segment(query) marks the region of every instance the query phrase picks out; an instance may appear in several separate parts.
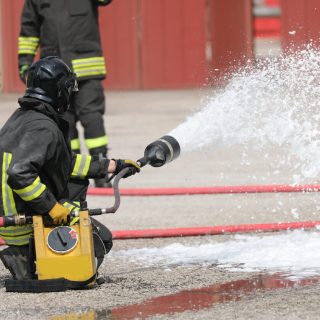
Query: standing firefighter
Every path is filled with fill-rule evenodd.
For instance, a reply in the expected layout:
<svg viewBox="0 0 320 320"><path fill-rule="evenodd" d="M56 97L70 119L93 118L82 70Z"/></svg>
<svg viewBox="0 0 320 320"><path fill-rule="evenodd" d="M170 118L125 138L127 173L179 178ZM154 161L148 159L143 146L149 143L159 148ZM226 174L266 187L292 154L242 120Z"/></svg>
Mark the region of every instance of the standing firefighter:
<svg viewBox="0 0 320 320"><path fill-rule="evenodd" d="M84 136L86 145L91 155L107 156L108 138L105 131L103 117L105 110L105 100L103 88L101 82L106 76L105 60L102 53L98 21L98 7L108 5L113 0L25 0L21 18L21 28L18 47L19 71L21 80L25 82L26 72L33 61L39 46L40 48L40 57L53 56L58 56L69 65L76 75L79 87L79 93L71 102L70 108L65 115L70 124L71 147L74 152L80 153L80 142L76 124L79 119L84 129ZM95 179L95 187L110 187L111 185L106 183L105 179Z"/></svg>
<svg viewBox="0 0 320 320"><path fill-rule="evenodd" d="M140 171L139 166L131 160L111 160L95 156L75 154L71 150L68 128L69 124L61 117L68 108L71 96L78 89L75 75L63 61L56 57L46 57L32 64L28 71L27 80L27 89L23 97L19 99L20 107L11 116L0 131L0 146L1 176L2 186L1 190L0 213L7 216L22 213L29 215L48 215L54 224L66 223L71 210L77 210L75 201L83 200L88 183L86 178L103 178L108 173L118 173L125 168L132 168L127 176ZM0 235L9 247L0 252L0 258L16 279L24 279L30 276L27 266L29 254L28 248L29 241L32 234L32 225L0 228ZM103 253L97 253L98 265L101 264L104 254L110 250L112 245L112 237L110 231L103 225L92 219L94 225L98 224L96 230L106 249Z"/></svg>

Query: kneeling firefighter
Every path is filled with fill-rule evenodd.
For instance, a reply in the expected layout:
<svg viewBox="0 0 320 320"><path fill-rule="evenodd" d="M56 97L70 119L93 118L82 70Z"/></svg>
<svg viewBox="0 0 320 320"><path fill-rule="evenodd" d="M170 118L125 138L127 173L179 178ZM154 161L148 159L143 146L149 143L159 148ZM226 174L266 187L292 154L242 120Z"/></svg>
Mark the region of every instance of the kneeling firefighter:
<svg viewBox="0 0 320 320"><path fill-rule="evenodd" d="M28 215L47 215L52 224L56 225L65 224L69 219L71 210L79 210L78 202L84 201L89 178L104 178L109 173L118 173L125 168L130 168L128 176L140 171L139 165L131 160L116 160L72 153L70 144L68 123L62 117L69 107L70 98L78 89L75 75L65 63L57 57L46 57L35 62L29 69L27 79L27 88L23 97L18 100L20 106L11 116L0 131L1 187L0 215L14 215L22 213ZM14 279L30 279L32 275L29 258L30 257L33 229L31 225L0 228L0 236L8 247L0 252L0 257L5 266L11 273ZM109 252L112 246L112 233L103 225L91 217L94 232L95 252L98 267L102 262L104 255Z"/></svg>

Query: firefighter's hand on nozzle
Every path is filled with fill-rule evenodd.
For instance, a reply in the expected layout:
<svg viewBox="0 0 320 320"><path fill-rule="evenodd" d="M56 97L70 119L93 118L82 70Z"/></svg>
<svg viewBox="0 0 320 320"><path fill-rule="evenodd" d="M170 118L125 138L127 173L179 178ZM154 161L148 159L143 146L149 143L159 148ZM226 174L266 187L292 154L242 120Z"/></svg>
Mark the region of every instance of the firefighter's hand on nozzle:
<svg viewBox="0 0 320 320"><path fill-rule="evenodd" d="M49 214L53 221L53 224L57 225L64 224L68 222L68 217L70 213L70 210L59 203L56 203L53 207L49 212Z"/></svg>
<svg viewBox="0 0 320 320"><path fill-rule="evenodd" d="M115 165L116 165L114 173L117 174L124 169L128 168L131 169L127 171L130 171L122 178L126 178L136 173L140 172L140 167L137 162L134 161L129 159L116 159L118 160L112 159L115 161Z"/></svg>

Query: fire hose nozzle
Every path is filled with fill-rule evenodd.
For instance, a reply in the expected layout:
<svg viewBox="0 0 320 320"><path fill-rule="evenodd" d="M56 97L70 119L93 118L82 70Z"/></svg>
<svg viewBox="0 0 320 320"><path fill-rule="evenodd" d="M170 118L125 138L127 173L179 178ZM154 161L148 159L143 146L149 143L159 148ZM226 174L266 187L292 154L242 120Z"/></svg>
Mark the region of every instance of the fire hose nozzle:
<svg viewBox="0 0 320 320"><path fill-rule="evenodd" d="M147 146L144 152L144 157L138 160L139 165L142 167L148 164L154 167L160 167L167 163L172 161L177 158L180 154L180 146L178 142L173 136L166 135L153 142Z"/></svg>
<svg viewBox="0 0 320 320"><path fill-rule="evenodd" d="M171 136L167 135L155 141L147 146L144 152L144 157L136 161L140 167L142 167L148 164L154 167L158 167L162 166L167 163L172 161L178 157L180 153L180 146L177 140ZM115 199L114 206L103 209L90 209L89 212L90 216L105 214L110 213L115 213L120 205L120 200L119 183L120 179L127 175L130 168L125 168L116 175L113 184Z"/></svg>

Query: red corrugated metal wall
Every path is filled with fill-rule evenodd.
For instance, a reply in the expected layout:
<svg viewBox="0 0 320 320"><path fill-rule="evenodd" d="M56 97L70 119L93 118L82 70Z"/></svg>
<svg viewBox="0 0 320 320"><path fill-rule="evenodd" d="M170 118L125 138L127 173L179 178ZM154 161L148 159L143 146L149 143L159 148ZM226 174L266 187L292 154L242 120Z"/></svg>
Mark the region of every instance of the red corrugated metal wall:
<svg viewBox="0 0 320 320"><path fill-rule="evenodd" d="M3 70L4 74L3 89L4 92L9 92L22 91L24 87L19 78L18 73L17 46L18 42L18 38L20 27L20 13L23 5L23 1L19 0L15 0L13 1L3 1L3 10L1 20L3 24L3 41L2 45L3 53Z"/></svg>
<svg viewBox="0 0 320 320"><path fill-rule="evenodd" d="M282 40L283 48L286 49L295 48L311 42L318 47L320 46L320 4L319 0L309 0L305 1L297 0L281 0L282 14Z"/></svg>
<svg viewBox="0 0 320 320"><path fill-rule="evenodd" d="M109 74L106 84L112 88L151 88L196 86L204 82L206 66L205 59L206 26L205 22L206 12L206 0L164 0L160 1L140 0L136 1L118 0L104 10L100 10L100 24L105 55L107 59Z"/></svg>
<svg viewBox="0 0 320 320"><path fill-rule="evenodd" d="M206 0L165 0L159 1L141 0L142 28L142 63L141 67L142 75L142 83L145 88L176 87L196 86L204 82L205 78L206 62L205 55L206 33Z"/></svg>
<svg viewBox="0 0 320 320"><path fill-rule="evenodd" d="M136 0L117 0L108 6L100 9L100 22L101 38L108 71L108 76L104 86L115 89L126 88L134 89L140 87L141 83L139 73L140 66L139 47L139 23L140 17L139 8Z"/></svg>
<svg viewBox="0 0 320 320"><path fill-rule="evenodd" d="M224 74L227 71L243 64L253 57L253 49L252 6L251 0L230 0L226 1L214 0L210 4L210 9L211 25L210 29L212 45L212 72L218 74L220 76Z"/></svg>
<svg viewBox="0 0 320 320"><path fill-rule="evenodd" d="M112 89L165 88L177 88L201 86L206 82L208 71L212 67L224 68L226 53L229 52L227 65L236 59L242 59L243 55L250 55L252 51L251 36L252 32L251 13L251 0L230 0L226 1L214 0L116 0L109 6L100 9L100 26L104 51L108 68L108 78L105 82L105 87ZM18 77L17 64L17 40L19 29L20 16L23 0L5 1L3 16L3 21L5 28L4 55L5 68L4 72L5 92L22 91L23 87ZM211 42L214 48L212 57L209 53L208 46Z"/></svg>

